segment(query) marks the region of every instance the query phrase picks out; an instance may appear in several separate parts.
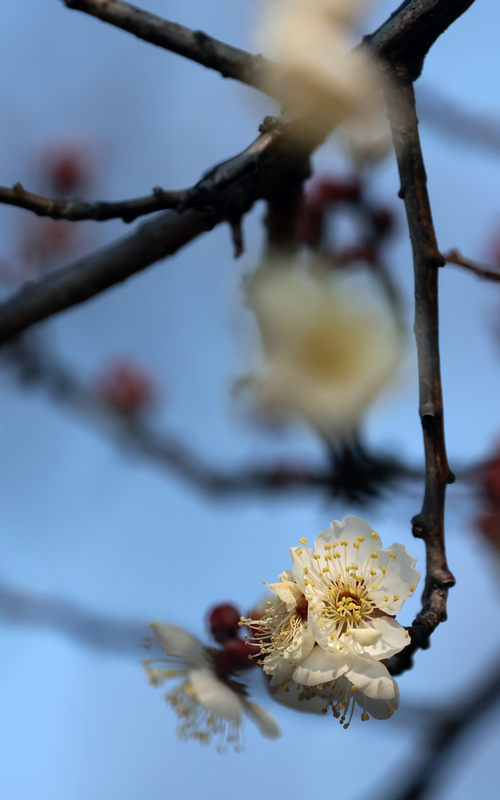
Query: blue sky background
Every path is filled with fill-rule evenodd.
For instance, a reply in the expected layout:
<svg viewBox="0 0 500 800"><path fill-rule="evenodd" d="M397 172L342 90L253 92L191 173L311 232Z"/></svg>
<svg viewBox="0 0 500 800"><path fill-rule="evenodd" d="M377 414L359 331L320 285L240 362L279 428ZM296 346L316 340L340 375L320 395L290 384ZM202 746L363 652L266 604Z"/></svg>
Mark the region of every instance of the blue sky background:
<svg viewBox="0 0 500 800"><path fill-rule="evenodd" d="M21 392L7 373L0 374L0 434L0 577L21 589L69 599L92 610L137 620L164 619L184 625L202 638L206 608L217 601L234 600L245 610L260 595L261 577L271 581L288 565L288 547L356 509L344 503L309 497L208 500L176 478L121 452L102 434L37 391ZM278 707L271 709L284 730L281 740L269 743L247 725L245 753L224 755L176 740L174 717L146 682L135 659L98 654L58 634L0 622L0 762L2 791L9 800L120 800L211 797L249 800L259 793L285 793L289 800L311 793L354 800L383 795L402 784L416 751L417 735L396 722L357 724L345 733L330 719L309 718ZM98 191L113 200L147 193L154 184L174 189L192 185L209 166L238 152L253 139L263 115L273 109L253 91L65 7L57 0L19 0L5 5L0 36L0 95L4 121L0 129L0 184L33 186L36 155L53 139L81 137L103 148ZM130 354L154 372L170 398L158 416L158 424L178 433L206 458L221 465L239 464L283 454L320 461L323 456L314 438L303 430L275 441L243 423L231 407L230 386L242 367L243 325L237 303L242 274L256 264L261 244L263 207L258 205L245 222L247 253L236 263L225 226L199 239L176 256L43 326L48 341L84 376L93 376L107 359ZM416 668L400 679L403 701L439 704L473 691L500 644L500 612L497 564L472 529L473 504L458 485L450 490L447 516L449 561L459 583L450 596L448 622L435 634L431 650L418 655ZM449 266L441 272L441 335L447 439L452 467L482 456L500 439L499 387L500 351L491 332L500 306L500 289ZM500 159L445 138L423 124L422 137L438 239L442 251L455 246L469 256L488 261L500 218ZM500 117L496 77L500 68L497 38L500 9L488 0L475 4L430 51L421 82L476 113ZM370 412L369 440L417 463L422 457L413 349L397 389ZM251 0L169 1L147 0L147 9L240 46L247 47L255 7ZM492 716L466 741L439 797L462 800L497 786L500 731ZM413 270L393 156L374 172L372 193L397 210L400 234L388 256L411 318ZM409 520L420 508L420 491L398 491L365 514L387 544L397 539L422 558L422 542L412 542ZM21 210L0 207L0 254L13 260L18 246ZM86 224L92 248L129 230L123 223ZM339 161L333 144L317 154L317 168L333 169ZM410 623L419 605L417 597L405 605L400 621ZM379 3L368 31L397 4Z"/></svg>

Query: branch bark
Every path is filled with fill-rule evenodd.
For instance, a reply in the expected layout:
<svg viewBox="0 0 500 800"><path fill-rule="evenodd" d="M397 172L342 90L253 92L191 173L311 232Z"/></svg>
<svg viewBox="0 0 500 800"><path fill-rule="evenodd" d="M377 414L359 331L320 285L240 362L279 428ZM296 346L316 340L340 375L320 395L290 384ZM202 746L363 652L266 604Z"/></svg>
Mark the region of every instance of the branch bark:
<svg viewBox="0 0 500 800"><path fill-rule="evenodd" d="M446 263L438 250L426 184L427 180L420 143L414 93L410 75L404 66L390 70L391 84L386 90L386 99L401 183L400 197L404 199L412 247L415 279L415 335L417 343L420 399L419 410L423 430L426 470L425 491L422 511L412 519L413 536L424 539L426 547L426 578L422 601L422 609L410 629L411 644L389 662L392 674L399 674L411 666L413 653L419 648L427 648L430 636L439 623L447 619L446 605L448 591L456 582L447 565L444 534L444 511L446 486L455 479L448 466L444 434L443 404L440 367L438 314L438 268Z"/></svg>

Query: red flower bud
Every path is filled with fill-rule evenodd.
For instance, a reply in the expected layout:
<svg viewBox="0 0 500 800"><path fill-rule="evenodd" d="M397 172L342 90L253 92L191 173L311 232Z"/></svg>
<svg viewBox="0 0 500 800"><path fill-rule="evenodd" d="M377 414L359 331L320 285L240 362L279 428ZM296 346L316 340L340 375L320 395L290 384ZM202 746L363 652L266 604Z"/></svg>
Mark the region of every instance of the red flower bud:
<svg viewBox="0 0 500 800"><path fill-rule="evenodd" d="M154 406L157 396L154 379L139 366L124 361L110 366L97 380L97 389L102 398L108 403L124 414L133 415L149 409Z"/></svg>
<svg viewBox="0 0 500 800"><path fill-rule="evenodd" d="M497 460L486 469L484 486L489 497L494 503L500 504L500 462Z"/></svg>
<svg viewBox="0 0 500 800"><path fill-rule="evenodd" d="M260 654L260 648L247 644L244 640L238 639L231 639L226 641L222 650L217 652L215 658L218 669L224 674L228 674L232 672L239 671L251 668L257 664L257 658Z"/></svg>
<svg viewBox="0 0 500 800"><path fill-rule="evenodd" d="M208 624L213 637L218 642L222 644L228 640L235 639L238 634L239 630L240 612L231 604L221 604L216 606L209 612L208 619Z"/></svg>
<svg viewBox="0 0 500 800"><path fill-rule="evenodd" d="M476 526L496 549L500 549L500 510L495 509L491 509L478 517L476 521Z"/></svg>
<svg viewBox="0 0 500 800"><path fill-rule="evenodd" d="M394 218L392 212L385 208L381 207L372 213L372 222L379 236L387 235L394 228Z"/></svg>

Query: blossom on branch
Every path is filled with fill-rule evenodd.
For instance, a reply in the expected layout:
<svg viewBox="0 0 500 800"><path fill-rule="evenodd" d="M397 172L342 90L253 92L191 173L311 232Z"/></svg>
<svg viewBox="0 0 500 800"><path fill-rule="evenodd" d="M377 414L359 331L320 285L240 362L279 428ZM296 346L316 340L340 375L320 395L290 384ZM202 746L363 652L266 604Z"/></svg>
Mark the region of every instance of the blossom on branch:
<svg viewBox="0 0 500 800"><path fill-rule="evenodd" d="M146 645L160 647L165 655L157 658L147 659L143 664L151 686L162 686L167 680L179 678L180 682L164 697L181 720L177 730L181 740L193 739L207 745L214 739L218 741L217 748L222 753L232 744L235 750L242 750L241 726L244 714L251 718L265 738L277 738L281 732L273 719L263 708L247 699L246 686L232 678L218 658L219 651L204 647L201 642L184 629L168 623L155 622L150 625L154 636Z"/></svg>
<svg viewBox="0 0 500 800"><path fill-rule="evenodd" d="M413 594L420 579L420 573L415 567L415 560L403 545L395 543L385 550L378 534L361 518L349 515L341 522L335 521L317 536L313 548L306 547L307 539L301 539L301 546L290 548L294 571L282 574L280 583L269 586L281 602L271 604L260 620L241 619L255 634L251 644L261 644L261 662L265 673L270 675L270 687L278 687L291 698L278 698L285 704L303 703L306 711L311 700L315 700L310 710L325 712L331 706L334 715L347 727L345 720L352 701L351 718L355 703L363 709L362 719L391 717L399 703L399 689L383 662L409 644L408 632L394 619L407 597Z"/></svg>
<svg viewBox="0 0 500 800"><path fill-rule="evenodd" d="M245 381L260 409L274 414L303 417L326 438L347 439L357 431L363 414L387 382L392 378L404 352L405 336L401 321L374 276L366 276L370 285L349 282L349 276L328 270L319 257L310 260L309 269L298 260L286 259L264 264L249 279L247 285L248 304L255 314L265 356L265 363L262 369Z"/></svg>

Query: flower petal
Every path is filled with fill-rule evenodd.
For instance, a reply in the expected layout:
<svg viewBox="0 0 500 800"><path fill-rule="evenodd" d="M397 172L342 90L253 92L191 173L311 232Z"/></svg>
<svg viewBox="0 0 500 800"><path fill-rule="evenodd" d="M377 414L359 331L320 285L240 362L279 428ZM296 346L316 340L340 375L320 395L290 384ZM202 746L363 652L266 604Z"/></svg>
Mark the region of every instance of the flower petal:
<svg viewBox="0 0 500 800"><path fill-rule="evenodd" d="M347 647L362 655L370 656L377 660L388 658L404 649L409 643L405 629L396 620L391 617L384 616L379 618L371 619L366 627L352 630L348 636L342 635L341 640ZM375 641L370 645L369 636L374 636ZM366 645L362 640L366 633Z"/></svg>
<svg viewBox="0 0 500 800"><path fill-rule="evenodd" d="M315 563L313 559L313 549L302 545L299 547L291 547L290 550L293 566L293 576L300 589L306 594L306 586L304 582L305 575L304 571L305 567L315 570ZM301 550L300 554L296 553Z"/></svg>
<svg viewBox="0 0 500 800"><path fill-rule="evenodd" d="M263 669L266 674L272 677L271 684L276 685L282 683L283 678L291 678L291 677L296 666L296 664L290 662L275 651L264 659Z"/></svg>
<svg viewBox="0 0 500 800"><path fill-rule="evenodd" d="M371 553L378 551L382 547L380 537L372 538L373 529L363 518L353 515L347 515L343 521L333 520L330 525L330 529L322 531L315 539L315 546L316 552L322 555L325 553L325 544L332 545L336 542L347 541L347 565L358 564L362 572L365 566L371 566Z"/></svg>
<svg viewBox="0 0 500 800"><path fill-rule="evenodd" d="M320 715L324 715L325 701L318 691L313 698L312 694L306 701L302 688L298 689L296 681L287 682L285 689L279 686L271 686L269 692L272 699L282 705L292 709L307 713L312 713Z"/></svg>
<svg viewBox="0 0 500 800"><path fill-rule="evenodd" d="M395 695L395 682L385 666L380 662L368 656L356 655L355 659L346 672L346 678L364 694L374 699L391 700Z"/></svg>
<svg viewBox="0 0 500 800"><path fill-rule="evenodd" d="M421 578L420 572L415 568L416 558L410 555L406 547L399 543L393 543L389 548L379 550L377 560L375 565L377 569L377 577L373 579L378 588L370 590L370 599L380 608L392 616L398 613L407 597L413 593ZM395 554L396 558L391 558L391 553ZM384 575L381 571L383 567L386 571Z"/></svg>
<svg viewBox="0 0 500 800"><path fill-rule="evenodd" d="M268 588L283 602L285 603L288 611L291 611L295 609L298 603L303 596L303 593L297 584L287 580L283 580L278 583L268 584Z"/></svg>
<svg viewBox="0 0 500 800"><path fill-rule="evenodd" d="M382 632L369 627L354 629L351 632L351 636L354 641L364 648L377 644L382 637Z"/></svg>
<svg viewBox="0 0 500 800"><path fill-rule="evenodd" d="M257 726L261 734L265 737L271 739L275 739L281 737L281 730L271 715L267 711L257 704L244 698L242 701L244 709L247 714Z"/></svg>
<svg viewBox="0 0 500 800"><path fill-rule="evenodd" d="M216 677L209 669L191 670L188 674L188 679L194 690L198 702L218 717L239 723L241 719L241 713L243 708L242 701L233 691L219 680Z"/></svg>
<svg viewBox="0 0 500 800"><path fill-rule="evenodd" d="M345 655L335 651L327 651L321 647L315 646L308 656L297 666L293 674L293 679L298 683L307 686L314 686L334 680L347 673L350 668L357 657L355 654L349 651Z"/></svg>
<svg viewBox="0 0 500 800"><path fill-rule="evenodd" d="M389 701L374 699L367 696L360 691L354 693L354 698L357 703L374 718L379 720L388 719L393 715L394 711L398 709L400 700L400 694L398 685L396 681L392 678L394 686L395 694Z"/></svg>
<svg viewBox="0 0 500 800"><path fill-rule="evenodd" d="M201 642L184 629L178 626L163 622L153 622L149 624L154 634L162 644L167 654L182 658L188 666L199 667L208 666L209 662L207 658L206 651Z"/></svg>

